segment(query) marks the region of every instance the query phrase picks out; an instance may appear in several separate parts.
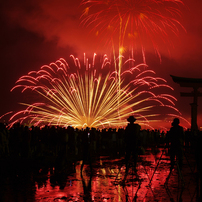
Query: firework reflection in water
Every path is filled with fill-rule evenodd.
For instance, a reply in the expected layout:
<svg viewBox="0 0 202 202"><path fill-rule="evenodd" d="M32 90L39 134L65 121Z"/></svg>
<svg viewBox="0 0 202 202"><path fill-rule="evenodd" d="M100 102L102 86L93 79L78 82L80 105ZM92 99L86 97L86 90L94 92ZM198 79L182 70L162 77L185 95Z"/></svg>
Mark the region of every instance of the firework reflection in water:
<svg viewBox="0 0 202 202"><path fill-rule="evenodd" d="M146 64L142 64L134 65L135 61L131 59L125 60L122 56L123 64L123 71L121 75L121 89L117 78L120 77L113 67L119 63L119 58L115 61L111 61L105 56L98 58L94 53L91 63L84 53L84 59L82 63L71 54L71 59L68 63L62 58L53 63L41 67L39 71L32 71L18 79L13 89L18 88L22 88L22 92L30 90L41 96L41 102L36 102L32 104L22 104L28 107L23 110L18 112L11 116L10 121L10 127L16 122L32 124L42 126L46 124L62 126L62 127L71 126L79 128L92 127L100 128L107 127L118 127L127 125L126 120L129 115L134 115L140 124L150 125L159 114L153 113L151 109L156 109L156 106L167 108L174 111L174 114L179 115L179 111L174 106L175 98L169 94L160 94L155 92L156 89L165 91L165 89L173 89L167 85L165 80L159 77L155 77L155 72L146 68Z"/></svg>

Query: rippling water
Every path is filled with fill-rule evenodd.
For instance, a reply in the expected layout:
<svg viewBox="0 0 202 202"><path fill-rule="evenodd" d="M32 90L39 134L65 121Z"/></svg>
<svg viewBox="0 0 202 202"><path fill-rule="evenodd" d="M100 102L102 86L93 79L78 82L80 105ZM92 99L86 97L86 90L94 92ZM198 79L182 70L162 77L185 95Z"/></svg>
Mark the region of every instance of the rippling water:
<svg viewBox="0 0 202 202"><path fill-rule="evenodd" d="M101 156L100 158L93 162L93 169L91 173L89 165L85 165L82 174L80 169L82 161L71 162L65 159L56 160L57 164L45 163L43 165L35 166L30 168L25 165L12 164L1 172L1 192L1 201L13 201L48 202L53 201L57 202L62 201L92 201L115 202L138 201L179 201L180 194L182 201L196 201L196 168L195 163L191 155L188 153L184 159L184 166L182 172L183 181L181 178L176 166L169 179L167 185L165 183L170 171L169 166L169 156L167 155L167 151L161 150L155 154L150 149L143 155L139 156L137 177L132 168L130 169L125 183L121 183L125 173L124 157L118 157ZM12 168L13 165L17 168Z"/></svg>

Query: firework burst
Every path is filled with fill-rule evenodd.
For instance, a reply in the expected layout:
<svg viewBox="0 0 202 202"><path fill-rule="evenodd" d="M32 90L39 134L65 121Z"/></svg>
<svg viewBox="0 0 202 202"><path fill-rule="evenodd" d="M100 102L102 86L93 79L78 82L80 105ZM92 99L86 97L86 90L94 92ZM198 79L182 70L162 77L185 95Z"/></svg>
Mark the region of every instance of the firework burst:
<svg viewBox="0 0 202 202"><path fill-rule="evenodd" d="M107 34L108 42L112 42L112 47L118 46L120 56L127 49L131 50L141 48L144 62L145 62L145 48L150 44L154 49L156 53L160 56L159 49L159 45L163 43L163 44L172 45L172 41L170 39L170 35L178 35L180 27L184 29L178 19L181 15L179 7L183 2L180 0L107 0L83 0L82 3L85 7L84 11L81 17L82 19L82 23L87 26L92 26L92 30L98 35L102 37Z"/></svg>
<svg viewBox="0 0 202 202"><path fill-rule="evenodd" d="M71 126L79 128L92 127L100 128L125 126L128 115L134 115L140 124L151 124L159 114L152 113L152 109L157 106L165 108L168 108L179 115L178 111L174 106L175 98L169 94L156 94L154 89L172 89L167 85L165 80L159 77L154 77L155 72L151 70L144 70L146 64L130 65L136 61L130 59L125 61L123 65L125 68L121 76L121 89L117 77L118 72L114 70L114 65L119 62L119 58L114 61L110 61L106 55L102 58L97 58L95 53L91 62L84 55L84 59L82 63L72 55L69 64L62 58L49 65L44 65L37 71L32 71L18 79L13 89L17 88L21 88L23 93L29 91L37 93L40 97L41 102L36 102L32 104L24 104L27 108L12 115L10 119L10 127L17 122L42 126L47 124L52 125L56 125L64 127Z"/></svg>

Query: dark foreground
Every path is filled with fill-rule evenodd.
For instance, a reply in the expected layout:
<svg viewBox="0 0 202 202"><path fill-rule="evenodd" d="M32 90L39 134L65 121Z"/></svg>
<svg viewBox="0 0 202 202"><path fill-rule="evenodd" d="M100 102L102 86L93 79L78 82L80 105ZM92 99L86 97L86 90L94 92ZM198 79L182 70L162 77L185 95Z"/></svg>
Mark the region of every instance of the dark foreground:
<svg viewBox="0 0 202 202"><path fill-rule="evenodd" d="M191 151L187 150L185 154L183 169L181 173L178 172L177 165L170 176L169 180L165 183L170 171L168 151L163 149L156 151L148 149L145 154L139 156L138 165L138 171L136 175L131 166L127 177L125 183L121 182L125 173L125 168L123 155L118 154L111 156L104 155L92 161L92 172L89 165L84 165L83 171L80 170L82 161L79 159L71 158L71 156L63 158L57 157L43 157L35 159L11 158L7 158L1 159L0 192L0 201L5 202L57 202L90 201L105 202L148 201L182 201L186 202L195 201L199 201L197 194L197 175L195 159Z"/></svg>

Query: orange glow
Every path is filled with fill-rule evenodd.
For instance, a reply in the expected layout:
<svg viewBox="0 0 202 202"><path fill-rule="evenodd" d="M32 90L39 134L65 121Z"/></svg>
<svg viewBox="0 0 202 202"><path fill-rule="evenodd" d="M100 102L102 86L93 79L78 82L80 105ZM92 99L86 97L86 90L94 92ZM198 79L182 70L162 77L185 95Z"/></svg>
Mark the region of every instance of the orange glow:
<svg viewBox="0 0 202 202"><path fill-rule="evenodd" d="M173 89L167 84L165 79L159 77L155 77L155 71L147 69L146 63L135 65L135 60L131 59L125 60L122 55L121 60L123 63L122 69L123 71L120 76L118 71L114 71L115 67L120 63L120 57L114 61L109 60L105 55L101 63L97 63L96 55L95 53L91 63L84 53L84 59L83 63L77 58L71 55L70 65L62 58L52 64L42 66L39 71L32 71L27 75L23 76L16 82L16 86L12 89L21 88L23 93L29 90L33 91L40 95L42 100L46 100L46 102L38 102L31 104L24 104L27 108L12 115L10 119L10 127L17 122L25 123L27 121L31 124L42 126L46 124L53 125L58 125L64 127L71 126L79 128L92 127L98 128L117 127L123 127L127 124L126 120L131 114L135 116L140 124L146 127L150 127L161 120L161 112L156 107L169 111L164 112L166 116L172 113L180 118L180 112L175 107L175 97L165 92Z"/></svg>

